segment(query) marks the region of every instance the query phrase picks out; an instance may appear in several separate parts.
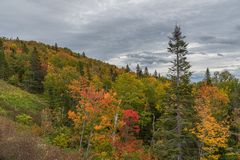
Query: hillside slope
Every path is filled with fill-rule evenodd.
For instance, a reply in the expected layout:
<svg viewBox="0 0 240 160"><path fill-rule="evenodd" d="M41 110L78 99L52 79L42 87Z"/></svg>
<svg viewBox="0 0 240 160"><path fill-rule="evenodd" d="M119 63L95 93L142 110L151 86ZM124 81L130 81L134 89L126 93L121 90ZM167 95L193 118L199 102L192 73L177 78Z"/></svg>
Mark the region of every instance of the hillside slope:
<svg viewBox="0 0 240 160"><path fill-rule="evenodd" d="M14 40L5 38L0 38L3 43L4 53L5 53L9 68L10 69L9 74L13 76L13 75L18 76L20 83L24 79L24 75L28 72L30 63L29 61L31 56L31 54L34 50L34 47L38 51L42 65L45 70L53 69L51 68L57 69L61 69L67 66L76 67L78 71L85 73L84 75L91 74L87 76L93 76L95 75L105 77L106 79L111 78L112 74L116 72L116 73L121 73L124 71L118 68L114 65L111 65L107 63L87 57L83 51L83 54L74 52L67 48L62 48L57 46L57 43L53 46L39 42L33 41Z"/></svg>
<svg viewBox="0 0 240 160"><path fill-rule="evenodd" d="M37 117L40 111L44 108L48 106L47 100L43 98L43 97L39 95L35 95L23 90L18 87L16 87L4 81L0 80L0 114L10 116L8 117L15 118L16 115L25 113L30 115L33 117Z"/></svg>

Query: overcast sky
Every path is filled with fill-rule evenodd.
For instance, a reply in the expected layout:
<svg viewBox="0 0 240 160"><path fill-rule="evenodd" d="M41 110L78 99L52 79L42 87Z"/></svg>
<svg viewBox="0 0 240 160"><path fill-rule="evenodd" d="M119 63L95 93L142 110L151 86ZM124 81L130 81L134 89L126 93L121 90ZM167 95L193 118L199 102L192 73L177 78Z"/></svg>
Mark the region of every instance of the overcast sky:
<svg viewBox="0 0 240 160"><path fill-rule="evenodd" d="M25 40L36 40L51 44L57 42L59 46L66 47L78 52L85 51L86 55L90 57L100 59L119 66L124 66L128 63L133 70L138 62L143 67L147 66L152 73L156 68L158 72L165 74L170 64L172 57L166 50L168 41L168 35L173 31L175 23L180 25L189 45L189 49L190 53L188 58L192 65L192 71L194 71L194 78L199 79L208 66L212 72L215 71L227 70L240 75L239 71L240 65L240 0L154 0L0 0L0 36L5 36L9 38L14 38L18 37Z"/></svg>

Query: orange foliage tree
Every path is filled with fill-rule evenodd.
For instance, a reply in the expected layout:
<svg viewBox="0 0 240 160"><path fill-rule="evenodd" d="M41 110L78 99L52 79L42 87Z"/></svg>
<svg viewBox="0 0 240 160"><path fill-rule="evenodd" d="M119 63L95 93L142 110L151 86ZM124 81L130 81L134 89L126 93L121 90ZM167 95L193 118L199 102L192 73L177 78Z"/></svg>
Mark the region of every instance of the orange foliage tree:
<svg viewBox="0 0 240 160"><path fill-rule="evenodd" d="M87 157L91 146L93 146L96 154L96 156L103 158L110 155L111 149L111 142L116 131L118 125L121 125L116 117L116 115L120 113L120 108L118 107L119 101L113 98L113 94L105 92L104 90L96 90L94 85L88 83L87 79L81 78L78 80L74 80L69 86L70 93L77 103L75 111L68 111L68 118L72 120L74 124L74 129L79 137L79 144L80 150L83 150L85 145L85 152ZM110 151L107 151L106 148L109 148Z"/></svg>

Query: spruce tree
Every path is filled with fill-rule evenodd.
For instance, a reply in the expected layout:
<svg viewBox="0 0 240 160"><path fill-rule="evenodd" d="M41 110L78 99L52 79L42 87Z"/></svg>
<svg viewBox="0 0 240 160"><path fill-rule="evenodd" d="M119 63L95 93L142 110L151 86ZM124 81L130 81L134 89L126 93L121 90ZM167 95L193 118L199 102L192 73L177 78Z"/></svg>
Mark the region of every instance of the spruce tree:
<svg viewBox="0 0 240 160"><path fill-rule="evenodd" d="M86 57L86 55L84 51L82 54L83 57Z"/></svg>
<svg viewBox="0 0 240 160"><path fill-rule="evenodd" d="M86 66L86 70L85 75L88 80L91 80L92 78L92 76L90 72L90 67L88 63Z"/></svg>
<svg viewBox="0 0 240 160"><path fill-rule="evenodd" d="M209 69L210 68L207 68L205 74L204 81L209 85L211 85L212 84L211 79L211 75Z"/></svg>
<svg viewBox="0 0 240 160"><path fill-rule="evenodd" d="M77 68L81 76L84 76L84 66L82 62L80 61L79 60Z"/></svg>
<svg viewBox="0 0 240 160"><path fill-rule="evenodd" d="M58 50L58 45L59 44L55 43L54 48L54 49L57 54Z"/></svg>
<svg viewBox="0 0 240 160"><path fill-rule="evenodd" d="M39 93L43 92L43 86L44 76L44 72L42 68L42 65L40 59L39 54L36 48L35 47L31 55L30 64L31 68L30 69L29 80L26 82L29 84L27 84L29 91L33 92L34 93Z"/></svg>
<svg viewBox="0 0 240 160"><path fill-rule="evenodd" d="M136 71L137 76L140 77L142 76L142 69L141 69L139 64L137 64Z"/></svg>
<svg viewBox="0 0 240 160"><path fill-rule="evenodd" d="M2 40L0 40L0 79L2 79L7 80L9 75L9 71L8 64L6 60L4 52L4 48Z"/></svg>
<svg viewBox="0 0 240 160"><path fill-rule="evenodd" d="M117 76L117 73L112 69L114 68L110 68L110 76L112 81L115 81Z"/></svg>
<svg viewBox="0 0 240 160"><path fill-rule="evenodd" d="M154 72L154 75L152 75L156 78L158 78L158 74L156 69Z"/></svg>
<svg viewBox="0 0 240 160"><path fill-rule="evenodd" d="M9 55L10 55L9 58L9 62L10 70L9 68L10 75L15 75L17 72L17 67L18 69L17 64L17 59L18 61L16 54L17 56L16 48L10 48L11 52Z"/></svg>
<svg viewBox="0 0 240 160"><path fill-rule="evenodd" d="M128 64L127 63L125 71L128 72L130 72L130 69Z"/></svg>
<svg viewBox="0 0 240 160"><path fill-rule="evenodd" d="M176 26L174 31L169 39L170 39L169 43L168 52L174 55L176 57L172 62L172 66L169 70L169 74L168 75L171 81L171 86L167 94L165 101L165 107L164 112L158 121L158 131L154 134L156 142L154 146L154 152L159 159L184 160L193 159L197 159L197 148L194 142L193 136L189 130L193 127L194 119L193 99L192 92L192 88L190 82L190 77L192 73L190 71L190 64L187 60L186 56L188 52L187 49L187 44L184 40L185 36L182 35L181 31L179 26Z"/></svg>
<svg viewBox="0 0 240 160"><path fill-rule="evenodd" d="M161 78L161 74L159 72L158 74L158 79L160 79Z"/></svg>
<svg viewBox="0 0 240 160"><path fill-rule="evenodd" d="M149 76L148 68L146 67L145 66L144 72L144 76Z"/></svg>

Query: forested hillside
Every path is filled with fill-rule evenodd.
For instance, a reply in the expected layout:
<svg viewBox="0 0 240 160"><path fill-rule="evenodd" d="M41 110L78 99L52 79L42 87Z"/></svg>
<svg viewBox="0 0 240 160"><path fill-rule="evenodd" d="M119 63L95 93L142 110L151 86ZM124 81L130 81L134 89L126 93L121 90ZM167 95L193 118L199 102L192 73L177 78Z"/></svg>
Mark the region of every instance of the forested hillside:
<svg viewBox="0 0 240 160"><path fill-rule="evenodd" d="M69 49L60 47L56 44L52 46L33 41L14 40L5 38L0 38L0 121L0 159L16 159L27 160L35 155L36 159L81 159L146 160L150 159L169 160L236 160L240 158L240 81L227 71L216 72L212 75L207 67L204 79L200 82L195 83L191 82L191 65L186 57L188 53L188 44L181 32L180 27L176 26L174 32L170 35L167 51L175 56L167 76L162 76L158 73L150 74L147 67L143 69L138 64L135 71L131 71L128 65L122 68L89 58L83 53L74 53ZM32 137L31 141L26 140L25 135ZM23 147L14 147L15 144ZM30 153L29 148L33 148Z"/></svg>

